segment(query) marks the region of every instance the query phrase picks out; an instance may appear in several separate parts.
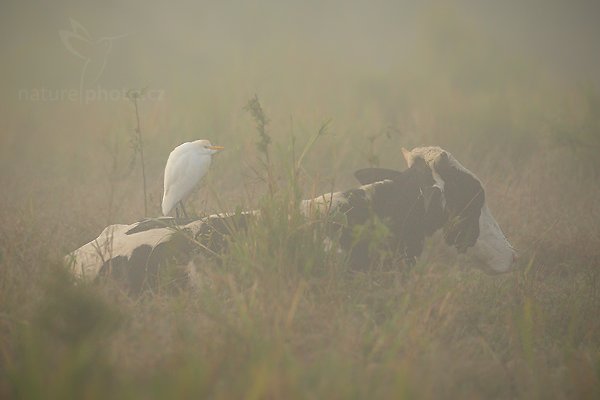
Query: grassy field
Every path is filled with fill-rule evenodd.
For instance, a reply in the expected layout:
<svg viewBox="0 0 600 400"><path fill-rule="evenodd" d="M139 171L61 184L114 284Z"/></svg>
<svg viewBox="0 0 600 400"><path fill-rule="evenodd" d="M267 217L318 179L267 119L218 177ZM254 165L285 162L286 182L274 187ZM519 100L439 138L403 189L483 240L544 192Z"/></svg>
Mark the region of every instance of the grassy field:
<svg viewBox="0 0 600 400"><path fill-rule="evenodd" d="M438 7L423 13L411 53L383 67L367 62L345 63L346 55L319 47L317 52L299 36L283 44L270 37L226 65L208 64L199 78L184 68L164 86L165 99L139 102L146 163L149 215L158 216L162 189L162 169L171 148L185 140L207 138L227 148L215 158L210 174L189 205L198 213L259 207L266 215L263 222L241 235L220 263L203 260L197 285L178 287L168 280L138 296L130 296L118 281L77 284L64 270L62 256L97 236L108 223L131 223L144 217L140 163L131 140L136 126L134 108L129 100L88 104L61 102L6 102L0 127L0 398L65 399L246 398L250 399L335 398L525 398L529 399L600 398L600 94L593 84L547 69L543 63L497 43L459 16L450 17ZM400 148L439 144L482 179L491 210L520 255L520 270L499 276L487 276L443 244L441 237L431 237L417 266L373 265L351 272L340 257L323 252L321 230L296 212L294 201L331 190L354 187L353 170L371 165L404 169ZM268 118L266 132L272 140L267 167L254 120L244 106L257 93ZM296 162L313 137L317 137L300 165ZM271 173L271 188L264 180Z"/></svg>

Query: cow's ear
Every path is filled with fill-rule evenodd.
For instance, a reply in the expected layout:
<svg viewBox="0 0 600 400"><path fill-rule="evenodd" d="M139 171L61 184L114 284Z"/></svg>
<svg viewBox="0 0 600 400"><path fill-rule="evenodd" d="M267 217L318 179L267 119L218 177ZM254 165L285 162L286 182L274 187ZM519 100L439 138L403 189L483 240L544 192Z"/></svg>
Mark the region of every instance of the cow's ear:
<svg viewBox="0 0 600 400"><path fill-rule="evenodd" d="M365 185L385 180L395 180L402 176L402 172L394 170L382 168L367 168L358 170L354 174L355 178L359 181L361 185Z"/></svg>

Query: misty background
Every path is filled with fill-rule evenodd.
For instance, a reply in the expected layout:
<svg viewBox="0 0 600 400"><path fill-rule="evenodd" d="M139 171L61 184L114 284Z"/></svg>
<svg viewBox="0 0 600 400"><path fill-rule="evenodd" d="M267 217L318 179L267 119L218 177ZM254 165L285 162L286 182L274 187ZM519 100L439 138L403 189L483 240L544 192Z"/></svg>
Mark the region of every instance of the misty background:
<svg viewBox="0 0 600 400"><path fill-rule="evenodd" d="M100 182L116 156L123 170L129 168L127 144L135 123L134 107L124 94L130 89L148 88L152 96L140 102L141 125L146 141L148 171L156 207L162 184L161 172L170 149L184 141L205 137L229 149L219 156L219 193L237 193L247 170L244 163L255 156L253 122L243 107L252 96L258 95L271 121L269 130L284 146L293 133L302 144L325 122L330 121L327 135L307 166L308 173L326 182L324 189L335 179L343 186L352 183L351 171L368 163L400 168L399 146L441 145L460 156L483 160L488 149L500 149L514 162L527 157L542 142L575 148L578 155L593 163L598 146L598 84L600 80L600 6L594 1L537 1L515 2L474 1L432 2L384 1L232 2L226 1L165 3L154 1L74 2L10 1L0 5L2 71L0 79L0 165L4 174L23 184L38 176L42 180L68 178L71 183ZM90 42L74 47L91 60L86 79L81 78L85 60L73 53L61 38L61 31L74 32L76 23L85 30ZM97 42L112 37L110 51Z"/></svg>

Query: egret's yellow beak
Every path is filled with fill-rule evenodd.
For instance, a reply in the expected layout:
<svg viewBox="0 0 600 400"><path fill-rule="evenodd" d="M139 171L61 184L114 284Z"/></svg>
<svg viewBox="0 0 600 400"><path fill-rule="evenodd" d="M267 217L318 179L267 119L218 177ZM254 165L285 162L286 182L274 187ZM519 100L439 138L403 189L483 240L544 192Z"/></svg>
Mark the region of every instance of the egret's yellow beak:
<svg viewBox="0 0 600 400"><path fill-rule="evenodd" d="M223 146L219 146L213 145L211 146L207 146L208 149L217 151L225 149L224 148Z"/></svg>

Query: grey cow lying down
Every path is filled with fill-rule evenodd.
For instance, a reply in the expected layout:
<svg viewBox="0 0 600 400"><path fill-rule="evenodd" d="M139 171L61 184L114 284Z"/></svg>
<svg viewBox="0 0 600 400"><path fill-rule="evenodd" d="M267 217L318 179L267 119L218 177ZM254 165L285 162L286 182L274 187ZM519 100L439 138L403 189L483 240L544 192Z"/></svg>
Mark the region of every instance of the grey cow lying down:
<svg viewBox="0 0 600 400"><path fill-rule="evenodd" d="M498 273L510 271L514 266L516 254L487 207L484 190L480 181L474 174L465 168L448 152L438 147L423 147L402 151L409 168L402 172L378 168L358 170L355 174L362 186L342 192L330 193L302 202L301 211L306 215L339 213L344 216L342 225L337 221L332 230L339 238L341 249L347 253L350 264L354 267L362 267L370 263L369 243L356 239L353 234L355 226L367 224L375 215L389 230L386 247L393 249L396 255L410 265L420 256L425 238L441 229L447 244L456 248L458 252L472 255L487 272ZM187 222L170 218L162 218L142 221L131 225L112 225L105 228L98 238L69 254L66 258L75 276L88 280L107 274L137 286L150 279L165 264L187 265L198 253L206 256L217 255L227 250L228 237L234 229L246 229L251 219L260 224L260 212L253 211L234 214L219 214Z"/></svg>

